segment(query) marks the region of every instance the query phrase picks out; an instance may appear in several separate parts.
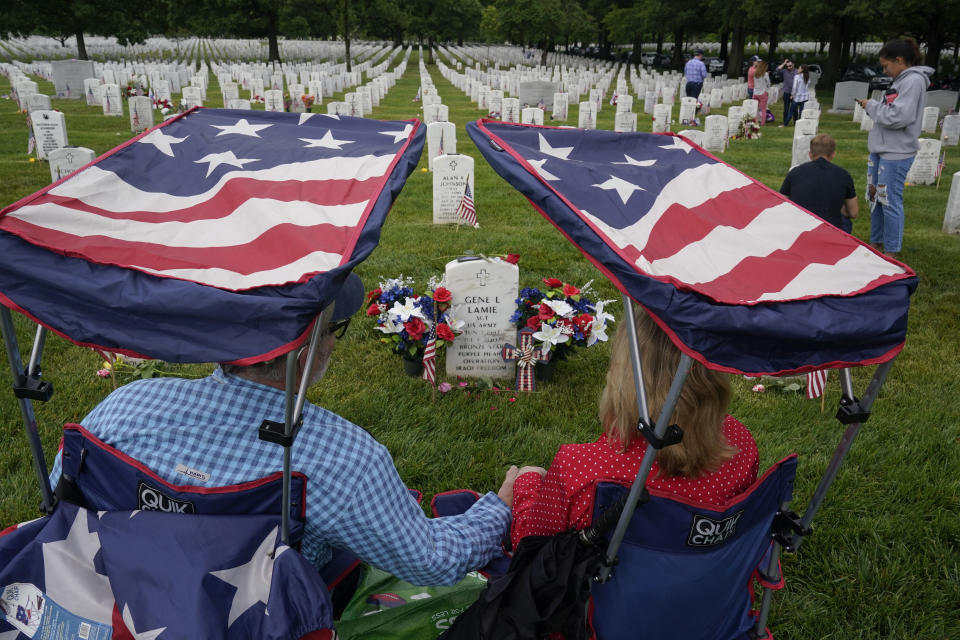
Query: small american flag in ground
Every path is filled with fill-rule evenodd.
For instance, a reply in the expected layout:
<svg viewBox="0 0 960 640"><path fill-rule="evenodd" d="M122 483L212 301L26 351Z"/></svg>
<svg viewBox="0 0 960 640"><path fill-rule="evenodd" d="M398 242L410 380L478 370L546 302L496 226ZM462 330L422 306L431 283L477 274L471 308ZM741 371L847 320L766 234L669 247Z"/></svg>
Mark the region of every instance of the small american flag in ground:
<svg viewBox="0 0 960 640"><path fill-rule="evenodd" d="M807 382L806 397L809 399L814 399L820 397L824 391L829 370L823 369L807 373Z"/></svg>
<svg viewBox="0 0 960 640"><path fill-rule="evenodd" d="M476 216L475 208L469 183L467 183L462 197L457 210L458 217L465 222L479 228Z"/></svg>
<svg viewBox="0 0 960 640"><path fill-rule="evenodd" d="M432 334L425 348L423 358L423 378L435 386L436 383L436 375L435 371L436 359L436 337Z"/></svg>

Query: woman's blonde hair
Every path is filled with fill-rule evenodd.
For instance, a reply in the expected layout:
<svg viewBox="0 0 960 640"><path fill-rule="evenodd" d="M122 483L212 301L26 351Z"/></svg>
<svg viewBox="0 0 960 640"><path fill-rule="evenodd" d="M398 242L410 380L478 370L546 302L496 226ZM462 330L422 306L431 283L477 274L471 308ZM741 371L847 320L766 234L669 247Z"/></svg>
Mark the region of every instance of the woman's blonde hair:
<svg viewBox="0 0 960 640"><path fill-rule="evenodd" d="M736 449L729 445L723 433L722 425L730 400L730 387L727 375L709 369L694 360L670 423L679 425L684 434L681 443L661 449L657 455L661 475L695 477L716 470L721 464L735 455ZM639 417L630 353L628 326L626 320L619 324L612 346L612 353L605 386L599 403L599 417L609 439L622 445L624 449L640 436L637 428ZM657 420L682 354L642 308L636 305L634 313L651 423Z"/></svg>
<svg viewBox="0 0 960 640"><path fill-rule="evenodd" d="M767 62L762 60L757 62L755 74L761 76L767 73L769 66Z"/></svg>

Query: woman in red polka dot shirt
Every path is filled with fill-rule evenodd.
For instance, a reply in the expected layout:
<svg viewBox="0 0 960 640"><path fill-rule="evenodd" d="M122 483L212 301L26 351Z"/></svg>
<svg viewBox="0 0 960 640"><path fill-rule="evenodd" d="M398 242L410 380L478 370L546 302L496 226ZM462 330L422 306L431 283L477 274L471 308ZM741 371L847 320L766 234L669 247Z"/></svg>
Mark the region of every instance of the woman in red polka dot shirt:
<svg viewBox="0 0 960 640"><path fill-rule="evenodd" d="M514 485L512 538L514 545L526 535L546 535L591 525L596 481L611 481L630 486L638 472L647 444L636 428L639 417L629 351L629 338L625 322L619 326L614 340L606 384L600 400L599 416L605 432L594 443L561 445L548 471L529 467L521 471ZM757 479L758 455L755 441L745 426L726 413L730 398L730 387L727 375L710 370L694 361L672 419L684 432L682 443L659 450L647 482L648 488L711 506L719 505L743 492ZM680 359L680 352L643 310L637 307L635 316L648 404L652 420L658 416Z"/></svg>

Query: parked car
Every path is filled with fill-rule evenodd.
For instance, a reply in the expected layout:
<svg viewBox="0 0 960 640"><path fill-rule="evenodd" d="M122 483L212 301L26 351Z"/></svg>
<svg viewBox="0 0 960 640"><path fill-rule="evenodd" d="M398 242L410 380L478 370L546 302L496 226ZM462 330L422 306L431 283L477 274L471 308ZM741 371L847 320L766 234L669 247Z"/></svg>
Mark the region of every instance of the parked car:
<svg viewBox="0 0 960 640"><path fill-rule="evenodd" d="M669 68L672 64L673 57L672 53L664 52L665 53L656 54L654 59L653 66L660 68Z"/></svg>
<svg viewBox="0 0 960 640"><path fill-rule="evenodd" d="M655 59L657 54L652 52L642 52L640 55L640 60L641 64L649 66L654 64Z"/></svg>
<svg viewBox="0 0 960 640"><path fill-rule="evenodd" d="M726 62L721 59L717 57L711 57L706 59L705 58L705 62L709 73L714 74L719 74L723 73L726 66Z"/></svg>
<svg viewBox="0 0 960 640"><path fill-rule="evenodd" d="M883 74L881 70L875 66L860 64L856 64L848 67L841 77L841 81L852 81L867 82L870 91L877 90L884 90L890 87L892 83L892 78Z"/></svg>

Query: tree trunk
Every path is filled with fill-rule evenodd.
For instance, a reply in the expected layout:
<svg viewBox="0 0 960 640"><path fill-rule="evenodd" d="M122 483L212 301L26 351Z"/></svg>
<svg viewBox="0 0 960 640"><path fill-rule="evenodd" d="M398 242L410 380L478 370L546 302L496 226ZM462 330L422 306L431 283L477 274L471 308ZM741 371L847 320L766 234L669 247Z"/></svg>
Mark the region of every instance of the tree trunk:
<svg viewBox="0 0 960 640"><path fill-rule="evenodd" d="M772 65L775 59L776 50L778 46L780 17L774 17L771 22L769 34L769 43L767 57L768 62Z"/></svg>
<svg viewBox="0 0 960 640"><path fill-rule="evenodd" d="M682 70L683 66L683 53L684 35L683 30L678 28L674 32L674 47L672 64L672 68L676 70Z"/></svg>
<svg viewBox="0 0 960 640"><path fill-rule="evenodd" d="M722 60L726 60L728 56L728 44L730 33L729 29L724 29L720 35L720 49L718 57Z"/></svg>
<svg viewBox="0 0 960 640"><path fill-rule="evenodd" d="M661 54L663 50L663 46L664 36L662 32L658 32L656 35L657 40L656 43L656 53Z"/></svg>
<svg viewBox="0 0 960 640"><path fill-rule="evenodd" d="M342 9L342 21L343 27L342 32L345 45L345 54L346 70L348 73L352 71L352 65L350 51L350 43L351 45L350 35L349 0L343 0Z"/></svg>
<svg viewBox="0 0 960 640"><path fill-rule="evenodd" d="M79 27L76 31L75 36L77 41L77 45L78 59L83 60L89 60L88 55L86 50L85 45L83 30Z"/></svg>
<svg viewBox="0 0 960 640"><path fill-rule="evenodd" d="M842 43L844 36L844 28L842 19L838 19L833 21L830 40L828 57L822 80L823 86L831 86L836 82L839 77Z"/></svg>
<svg viewBox="0 0 960 640"><path fill-rule="evenodd" d="M278 42L277 16L276 12L271 10L267 17L267 31L269 51L269 61L274 61L281 62L280 58Z"/></svg>
<svg viewBox="0 0 960 640"><path fill-rule="evenodd" d="M941 51L943 47L944 37L940 28L935 24L928 24L927 41L927 52L923 64L933 68L935 75L940 70L938 69Z"/></svg>
<svg viewBox="0 0 960 640"><path fill-rule="evenodd" d="M629 61L633 64L640 64L640 57L642 50L643 43L642 40L642 33L638 32L634 37L632 45L632 53Z"/></svg>
<svg viewBox="0 0 960 640"><path fill-rule="evenodd" d="M741 16L733 27L732 31L727 69L727 74L729 78L737 78L741 76L741 70L744 57L744 50L746 38L746 29L743 23L743 19Z"/></svg>
<svg viewBox="0 0 960 640"><path fill-rule="evenodd" d="M426 64L434 64L433 49L433 37L432 35L428 37L427 59Z"/></svg>
<svg viewBox="0 0 960 640"><path fill-rule="evenodd" d="M550 41L550 44L544 43L542 50L541 56L540 65L545 67L547 64L547 59L549 50L552 49L552 41Z"/></svg>

